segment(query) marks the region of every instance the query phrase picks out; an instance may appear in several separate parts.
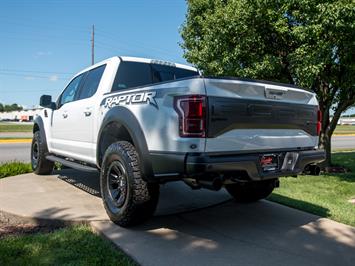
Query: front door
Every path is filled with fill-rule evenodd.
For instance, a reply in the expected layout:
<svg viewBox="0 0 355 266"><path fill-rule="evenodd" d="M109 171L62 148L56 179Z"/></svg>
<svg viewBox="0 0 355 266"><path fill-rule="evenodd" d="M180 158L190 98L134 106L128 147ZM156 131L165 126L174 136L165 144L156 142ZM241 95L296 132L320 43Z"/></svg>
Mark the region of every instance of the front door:
<svg viewBox="0 0 355 266"><path fill-rule="evenodd" d="M97 100L94 96L97 90L106 65L102 65L85 73L77 77L81 80L76 81L74 80L68 85L68 93L64 91L60 100L60 108L55 111L54 110L52 128L52 144L53 152L79 160L95 163L95 145L93 129L96 117L95 109L97 106ZM73 94L69 92L71 90L75 90L73 101L72 98ZM67 99L67 95L71 95ZM75 84L70 85L75 81ZM72 89L69 87L76 87Z"/></svg>

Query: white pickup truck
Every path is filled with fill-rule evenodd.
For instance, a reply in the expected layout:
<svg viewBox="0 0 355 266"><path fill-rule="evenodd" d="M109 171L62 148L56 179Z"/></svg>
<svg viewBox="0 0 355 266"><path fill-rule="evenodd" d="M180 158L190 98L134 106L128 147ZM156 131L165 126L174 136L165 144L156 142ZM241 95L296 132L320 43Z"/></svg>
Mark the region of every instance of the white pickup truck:
<svg viewBox="0 0 355 266"><path fill-rule="evenodd" d="M154 213L159 198L159 184L170 181L182 180L193 188L206 188L218 190L224 187L239 202L255 201L267 197L278 184L278 177L298 174L308 165L324 161L324 151L317 149L321 118L315 94L290 85L253 80L205 77L193 67L156 60L128 57L113 57L90 67L76 74L54 103L49 95L41 96L40 105L45 107L41 115L35 120L31 156L33 170L38 174L48 174L52 172L54 162L59 162L66 166L85 171L100 171L101 196L108 214L112 221L122 226L127 226L143 222Z"/></svg>

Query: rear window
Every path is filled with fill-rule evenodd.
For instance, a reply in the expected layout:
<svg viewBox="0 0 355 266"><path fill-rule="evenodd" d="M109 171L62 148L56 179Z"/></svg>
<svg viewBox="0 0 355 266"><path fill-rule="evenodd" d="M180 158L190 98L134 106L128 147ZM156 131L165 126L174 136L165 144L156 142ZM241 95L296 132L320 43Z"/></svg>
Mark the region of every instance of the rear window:
<svg viewBox="0 0 355 266"><path fill-rule="evenodd" d="M199 75L198 71L193 71L174 67L156 64L143 63L135 62L121 62L118 69L113 86L112 91L116 91L135 87L148 85L156 83L162 82Z"/></svg>

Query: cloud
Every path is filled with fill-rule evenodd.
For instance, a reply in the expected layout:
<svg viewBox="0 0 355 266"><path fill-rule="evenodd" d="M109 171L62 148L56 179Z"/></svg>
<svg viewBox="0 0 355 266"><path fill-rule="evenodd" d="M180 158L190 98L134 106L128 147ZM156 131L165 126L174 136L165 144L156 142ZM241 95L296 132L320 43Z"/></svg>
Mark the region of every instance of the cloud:
<svg viewBox="0 0 355 266"><path fill-rule="evenodd" d="M37 51L35 55L37 57L45 56L49 56L53 54L52 53L51 51Z"/></svg>
<svg viewBox="0 0 355 266"><path fill-rule="evenodd" d="M32 76L25 76L24 79L27 80L33 80L36 78Z"/></svg>
<svg viewBox="0 0 355 266"><path fill-rule="evenodd" d="M52 75L50 76L49 77L49 81L55 82L58 81L58 76L56 75Z"/></svg>

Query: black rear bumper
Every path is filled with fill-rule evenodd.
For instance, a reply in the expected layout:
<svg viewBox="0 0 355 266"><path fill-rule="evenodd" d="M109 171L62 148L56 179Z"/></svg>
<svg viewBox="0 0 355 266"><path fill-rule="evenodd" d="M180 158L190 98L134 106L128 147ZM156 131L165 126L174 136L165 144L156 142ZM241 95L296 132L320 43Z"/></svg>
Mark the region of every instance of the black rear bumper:
<svg viewBox="0 0 355 266"><path fill-rule="evenodd" d="M241 171L246 171L249 177L253 180L257 180L274 178L299 174L303 171L306 165L317 163L321 162L325 160L325 154L324 150L309 150L305 151L294 151L274 153L280 155L280 168L271 172L264 172L260 165L260 153L252 154L228 155L216 155L200 154L196 155L192 154L187 155L185 163L185 173L189 176L191 176L203 173L221 173ZM292 164L287 165L288 158L292 158L294 158Z"/></svg>

